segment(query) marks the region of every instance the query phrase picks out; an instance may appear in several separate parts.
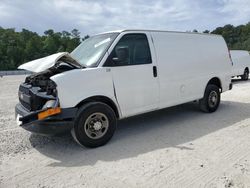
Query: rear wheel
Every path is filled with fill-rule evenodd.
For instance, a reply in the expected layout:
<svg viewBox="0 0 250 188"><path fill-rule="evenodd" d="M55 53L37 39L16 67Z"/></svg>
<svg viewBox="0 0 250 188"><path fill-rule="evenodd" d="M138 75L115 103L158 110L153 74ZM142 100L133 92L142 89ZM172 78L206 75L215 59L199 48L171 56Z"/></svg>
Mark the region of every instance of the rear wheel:
<svg viewBox="0 0 250 188"><path fill-rule="evenodd" d="M71 131L72 135L76 142L83 146L90 147L98 147L103 145L107 143L112 137L115 131L116 127L116 117L114 112L111 107L103 103L99 102L91 102L81 107L78 111L74 126L72 130Z"/></svg>
<svg viewBox="0 0 250 188"><path fill-rule="evenodd" d="M218 86L212 84L208 84L210 85L207 85L204 95L204 96L199 102L200 109L205 112L211 113L217 110L218 107L220 103L220 91Z"/></svg>
<svg viewBox="0 0 250 188"><path fill-rule="evenodd" d="M242 80L248 80L249 76L249 72L246 68L244 71L244 73L241 77Z"/></svg>

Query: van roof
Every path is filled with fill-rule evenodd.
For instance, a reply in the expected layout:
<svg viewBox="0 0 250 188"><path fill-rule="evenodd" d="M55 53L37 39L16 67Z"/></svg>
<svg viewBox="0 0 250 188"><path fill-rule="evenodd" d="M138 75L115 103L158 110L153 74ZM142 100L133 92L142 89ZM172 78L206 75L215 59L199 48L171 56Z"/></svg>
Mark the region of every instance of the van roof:
<svg viewBox="0 0 250 188"><path fill-rule="evenodd" d="M210 35L216 36L220 36L222 35L208 33L204 33L192 32L174 31L158 30L141 29L140 29L125 29L121 30L117 30L109 31L101 33L98 34L113 33L118 33L127 32L134 31L139 32L137 31L141 32L139 31L144 32L146 31L151 32L163 32L174 33L189 34L207 35L212 36Z"/></svg>

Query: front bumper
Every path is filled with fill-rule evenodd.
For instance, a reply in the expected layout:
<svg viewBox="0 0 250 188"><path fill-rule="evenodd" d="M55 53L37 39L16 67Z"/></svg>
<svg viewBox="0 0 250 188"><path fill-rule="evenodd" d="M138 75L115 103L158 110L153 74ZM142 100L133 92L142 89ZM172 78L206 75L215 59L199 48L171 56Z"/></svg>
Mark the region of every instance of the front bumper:
<svg viewBox="0 0 250 188"><path fill-rule="evenodd" d="M15 116L21 127L28 131L44 135L54 135L61 134L67 132L71 130L73 126L73 124L77 110L77 108L64 108L61 113L56 115L50 116L42 120L38 120L38 113L42 111L43 110L33 111L35 112L30 112L26 110L20 103L16 105L15 110Z"/></svg>

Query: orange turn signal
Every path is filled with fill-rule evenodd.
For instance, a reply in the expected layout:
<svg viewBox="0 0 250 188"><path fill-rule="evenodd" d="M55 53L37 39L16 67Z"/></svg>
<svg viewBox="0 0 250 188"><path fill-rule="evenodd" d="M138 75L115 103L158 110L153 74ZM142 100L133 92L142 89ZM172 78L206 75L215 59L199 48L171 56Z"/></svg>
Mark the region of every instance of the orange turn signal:
<svg viewBox="0 0 250 188"><path fill-rule="evenodd" d="M61 108L59 107L55 107L57 108L51 108L39 113L38 115L38 119L41 120L47 117L57 114L61 113Z"/></svg>

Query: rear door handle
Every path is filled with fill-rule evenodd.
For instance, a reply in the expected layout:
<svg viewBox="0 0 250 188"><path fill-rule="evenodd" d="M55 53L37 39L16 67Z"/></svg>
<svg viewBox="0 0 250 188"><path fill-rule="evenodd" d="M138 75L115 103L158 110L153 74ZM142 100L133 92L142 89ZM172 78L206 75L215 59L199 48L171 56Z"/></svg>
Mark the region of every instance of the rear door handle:
<svg viewBox="0 0 250 188"><path fill-rule="evenodd" d="M157 67L155 66L153 66L153 76L156 77L157 77Z"/></svg>

